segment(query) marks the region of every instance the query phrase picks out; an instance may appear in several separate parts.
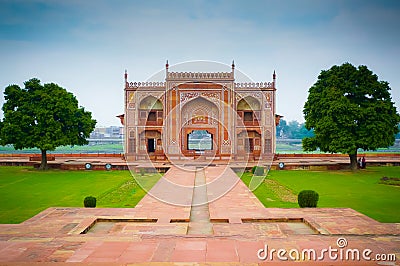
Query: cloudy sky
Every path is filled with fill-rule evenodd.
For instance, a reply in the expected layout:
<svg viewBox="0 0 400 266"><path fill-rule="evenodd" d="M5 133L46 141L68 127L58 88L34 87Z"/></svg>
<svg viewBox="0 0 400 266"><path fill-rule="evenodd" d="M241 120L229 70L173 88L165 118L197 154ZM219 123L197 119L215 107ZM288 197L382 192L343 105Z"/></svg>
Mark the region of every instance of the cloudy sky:
<svg viewBox="0 0 400 266"><path fill-rule="evenodd" d="M357 65L366 65L382 80L388 81L392 89L392 98L400 112L400 1L336 0L278 1L274 0L220 1L180 1L78 0L0 0L0 70L1 106L4 101L3 91L7 85L16 84L23 86L23 82L37 76L43 83L54 82L74 93L82 106L91 111L99 126L118 125L119 121L115 116L123 112L123 73L127 68L130 81L144 81L163 68L168 58L170 65L193 60L209 60L229 64L235 59L236 68L255 81L271 81L273 70L277 72L277 112L285 116L286 120L304 121L302 111L310 86L314 84L320 71L347 62Z"/></svg>

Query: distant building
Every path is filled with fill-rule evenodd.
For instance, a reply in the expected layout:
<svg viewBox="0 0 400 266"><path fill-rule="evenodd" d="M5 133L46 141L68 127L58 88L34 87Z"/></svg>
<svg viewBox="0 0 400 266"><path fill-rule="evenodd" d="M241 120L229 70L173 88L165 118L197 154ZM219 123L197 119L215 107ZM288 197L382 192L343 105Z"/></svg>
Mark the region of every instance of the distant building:
<svg viewBox="0 0 400 266"><path fill-rule="evenodd" d="M109 127L107 127L106 130L107 136L110 138L121 138L124 136L121 134L123 131L123 127L111 126Z"/></svg>
<svg viewBox="0 0 400 266"><path fill-rule="evenodd" d="M165 69L165 82L128 82L128 73L125 73L125 115L118 116L125 127L125 155L128 160L156 159L158 155L164 155L168 158L190 157L203 154L207 154L221 158L245 159L250 158L255 159L270 158L275 151L276 122L279 123L280 116L275 117L275 110L276 76L274 71L271 82L247 83L235 83L235 66L232 62L232 70L228 72L170 72L168 62Z"/></svg>
<svg viewBox="0 0 400 266"><path fill-rule="evenodd" d="M90 135L90 139L122 139L123 137L123 132L124 128L119 126L112 126L108 127L96 127Z"/></svg>

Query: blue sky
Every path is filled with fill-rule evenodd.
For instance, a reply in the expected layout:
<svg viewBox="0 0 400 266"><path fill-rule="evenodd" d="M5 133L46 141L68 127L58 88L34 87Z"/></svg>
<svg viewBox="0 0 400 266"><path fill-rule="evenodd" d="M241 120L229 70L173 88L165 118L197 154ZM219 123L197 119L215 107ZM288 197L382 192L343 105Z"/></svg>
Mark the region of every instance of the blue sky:
<svg viewBox="0 0 400 266"><path fill-rule="evenodd" d="M399 110L400 101L400 1L336 0L312 1L254 1L139 1L117 0L113 1L47 0L0 0L0 82L1 94L9 84L18 84L22 86L24 81L37 76L43 83L55 82L74 93L81 104L91 111L99 126L119 125L115 116L123 112L123 72L127 68L130 81L144 81L156 72L163 69L167 58L171 65L191 60L208 60L220 62L230 65L234 58L237 69L245 73L255 81L271 81L273 70L277 71L277 112L285 116L286 120L303 120L302 110L308 94L309 87L315 82L320 71L347 62L357 65L366 65L382 80L388 81L392 89L392 98ZM2 93L0 103L5 102Z"/></svg>

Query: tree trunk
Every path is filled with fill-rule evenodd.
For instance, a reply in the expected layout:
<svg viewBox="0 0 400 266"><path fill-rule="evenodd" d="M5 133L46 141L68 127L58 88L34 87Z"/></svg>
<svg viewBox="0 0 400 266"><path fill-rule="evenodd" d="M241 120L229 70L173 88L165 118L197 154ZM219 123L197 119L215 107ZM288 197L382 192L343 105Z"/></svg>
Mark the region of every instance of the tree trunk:
<svg viewBox="0 0 400 266"><path fill-rule="evenodd" d="M357 160L357 149L354 154L349 154L350 160L350 166L351 170L356 171L358 169Z"/></svg>
<svg viewBox="0 0 400 266"><path fill-rule="evenodd" d="M48 169L47 160L47 150L41 150L41 164L39 169L42 170L46 170Z"/></svg>

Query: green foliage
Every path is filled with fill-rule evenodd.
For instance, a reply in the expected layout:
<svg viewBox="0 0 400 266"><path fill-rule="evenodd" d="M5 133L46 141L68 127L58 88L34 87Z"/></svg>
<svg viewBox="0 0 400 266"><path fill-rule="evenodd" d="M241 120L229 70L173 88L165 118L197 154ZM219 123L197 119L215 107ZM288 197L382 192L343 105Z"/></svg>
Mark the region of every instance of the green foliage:
<svg viewBox="0 0 400 266"><path fill-rule="evenodd" d="M252 174L254 174L256 176L263 176L264 174L264 167L258 166L253 166L251 170Z"/></svg>
<svg viewBox="0 0 400 266"><path fill-rule="evenodd" d="M145 175L146 171L146 169L144 168L140 168L139 172L140 170L140 175L143 176Z"/></svg>
<svg viewBox="0 0 400 266"><path fill-rule="evenodd" d="M302 139L306 137L313 137L314 133L312 129L311 130L307 130L304 123L299 123L299 122L295 120L287 122L283 119L281 119L279 124L276 128L276 135L278 138L295 139Z"/></svg>
<svg viewBox="0 0 400 266"><path fill-rule="evenodd" d="M372 150L393 145L400 121L400 117L391 99L389 83L385 81L378 81L378 77L365 66L355 67L348 62L340 66L334 66L328 70L321 71L317 81L309 90L309 94L303 110L306 122L305 126L309 130L313 129L315 136L303 139L303 148L307 151L313 151L319 148L322 152L344 153L350 155L352 166L356 168L356 159L357 149Z"/></svg>
<svg viewBox="0 0 400 266"><path fill-rule="evenodd" d="M80 146L58 146L55 150L51 152L52 154L75 153L89 153L87 154L94 153L115 153L119 154L123 153L123 144L103 144L99 143L97 144L91 144ZM33 148L19 150L15 150L10 144L5 146L0 146L0 153L40 153L40 150Z"/></svg>
<svg viewBox="0 0 400 266"><path fill-rule="evenodd" d="M91 208L95 208L96 206L96 198L92 196L87 196L86 198L85 196L84 203L84 207Z"/></svg>
<svg viewBox="0 0 400 266"><path fill-rule="evenodd" d="M2 108L4 114L4 118L0 125L0 145L12 144L15 149L34 148L39 148L42 152L42 166L47 168L46 151L54 151L56 147L64 145L83 145L88 143L86 139L95 127L96 121L92 119L91 114L82 107L78 107L78 101L74 95L56 84L50 83L42 85L39 80L34 78L24 83L25 87L21 88L17 85L11 85L5 88L4 96L5 102Z"/></svg>
<svg viewBox="0 0 400 266"><path fill-rule="evenodd" d="M317 205L319 198L319 194L316 192L312 190L302 190L298 195L298 203L301 208L311 207L313 208L317 207Z"/></svg>
<svg viewBox="0 0 400 266"><path fill-rule="evenodd" d="M257 167L258 166L253 166L251 169L251 173L254 174Z"/></svg>

